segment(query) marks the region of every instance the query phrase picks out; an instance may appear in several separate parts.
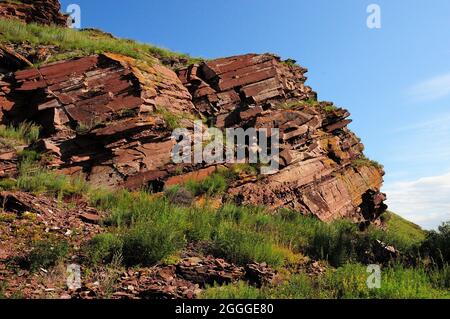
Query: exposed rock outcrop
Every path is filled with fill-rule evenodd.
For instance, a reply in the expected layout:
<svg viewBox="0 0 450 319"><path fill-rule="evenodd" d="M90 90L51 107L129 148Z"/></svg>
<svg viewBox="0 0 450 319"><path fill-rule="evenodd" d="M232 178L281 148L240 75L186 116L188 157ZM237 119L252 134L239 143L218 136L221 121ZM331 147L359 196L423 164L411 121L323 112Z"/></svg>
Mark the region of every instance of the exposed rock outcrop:
<svg viewBox="0 0 450 319"><path fill-rule="evenodd" d="M10 1L6 0L0 2L0 18L17 19L27 23L36 23L50 25L67 26L68 17L60 13L61 8L59 0L30 0Z"/></svg>
<svg viewBox="0 0 450 319"><path fill-rule="evenodd" d="M0 95L3 100L2 107L5 122L35 121L44 127L44 137L33 147L53 155L53 161L49 164L67 174L82 174L95 184L133 188L145 186L159 192L165 187L185 182L190 179L204 179L215 171L214 166L184 164L180 167L172 163L171 152L175 142L171 136L174 126L192 128L194 118L207 118L210 124L217 127L276 128L280 129L280 171L264 178L241 180L231 186L224 199L242 204L265 205L273 209L288 208L307 214L313 214L325 222L340 218L349 218L364 225L377 219L386 208L383 202L385 196L380 193L384 171L369 161L361 161L364 148L360 141L348 128L350 113L327 102L318 102L312 89L305 85L307 70L269 54L258 55L252 54L209 61L178 71L178 77L174 72L155 61L152 65L116 54L105 54L69 60L16 72L11 76L5 78Z"/></svg>
<svg viewBox="0 0 450 319"><path fill-rule="evenodd" d="M94 183L115 186L122 184L131 188L166 177L174 165L171 165L171 150L174 142L171 138L170 119L180 119L180 124L190 125L189 119L194 117L194 109L190 94L178 79L174 72L156 62L150 66L128 57L110 54L93 56L47 65L39 69L30 69L14 73L11 82L4 89L8 101L14 101L3 105L6 120L17 122L31 120L40 123L44 129L44 137L35 147L56 156L52 165L60 167L62 171L69 174L82 173Z"/></svg>
<svg viewBox="0 0 450 319"><path fill-rule="evenodd" d="M291 63L282 62L278 57L269 54L259 55L250 54L211 61L179 71L179 76L191 93L196 107L203 115L214 118L213 124L219 127L268 128L279 128L281 135L281 149L280 153L282 169L277 173L259 181L246 183L232 187L227 197L241 204L265 205L274 209L285 207L306 213L312 213L325 222L340 218L348 218L363 224L377 219L386 208L382 203L385 198L379 191L381 187L384 173L381 168L367 161L367 165L355 165L354 162L363 156L364 147L359 140L348 128L350 114L347 110L336 108L330 103L316 101L316 93L305 85L307 70Z"/></svg>

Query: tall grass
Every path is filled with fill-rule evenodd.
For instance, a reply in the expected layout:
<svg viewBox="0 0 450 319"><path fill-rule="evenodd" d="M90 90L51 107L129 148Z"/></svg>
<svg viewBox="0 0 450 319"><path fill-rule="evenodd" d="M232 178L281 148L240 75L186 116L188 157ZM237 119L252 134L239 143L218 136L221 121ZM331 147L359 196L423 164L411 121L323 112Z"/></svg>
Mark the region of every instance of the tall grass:
<svg viewBox="0 0 450 319"><path fill-rule="evenodd" d="M443 289L435 284L431 276L422 268L406 268L399 265L383 268L381 274L380 288L368 288L367 284L368 274L365 266L358 264L347 264L335 270L330 270L324 275L320 277L313 277L302 273L294 275L282 284L274 287L266 286L259 290L252 287L245 283L232 284L222 287L210 287L200 297L207 299L269 299L273 298L280 299L429 299L450 298L450 293L448 289Z"/></svg>
<svg viewBox="0 0 450 319"><path fill-rule="evenodd" d="M427 233L417 225L410 222L391 212L387 212L381 217L384 219L387 226L387 231L392 237L396 237L398 241L405 243L411 246L414 245L419 245L425 240Z"/></svg>
<svg viewBox="0 0 450 319"><path fill-rule="evenodd" d="M276 245L270 240L270 237L264 235L248 229L241 229L232 224L220 223L214 237L214 245L215 255L226 258L226 259L238 264L245 264L253 262L265 262L273 266L282 266L286 259L281 249L277 249Z"/></svg>
<svg viewBox="0 0 450 319"><path fill-rule="evenodd" d="M29 144L35 142L39 137L40 131L40 127L32 123L24 122L16 127L11 125L9 126L4 125L0 125L0 137L11 141L15 144Z"/></svg>
<svg viewBox="0 0 450 319"><path fill-rule="evenodd" d="M5 43L28 43L34 46L45 45L56 45L62 53L58 56L51 58L55 60L76 56L82 56L108 52L121 54L149 62L153 62L154 57L161 58L165 58L178 57L187 59L189 63L199 61L185 54L176 53L171 51L154 46L140 43L132 40L114 38L107 35L103 35L99 33L94 34L89 31L79 31L72 29L53 26L47 26L35 24L25 24L14 20L0 19L0 42Z"/></svg>
<svg viewBox="0 0 450 319"><path fill-rule="evenodd" d="M365 262L365 252L371 250L371 246L375 239L379 239L389 244L398 244L387 233L374 229L361 233L351 222L340 221L329 224L323 223L311 217L303 216L295 212L283 210L273 214L262 207L240 207L233 204L226 204L217 211L212 209L179 206L172 204L168 198L153 196L144 191L130 192L125 190L113 192L90 187L84 180L70 178L44 169L28 158L20 166L20 175L12 187L35 193L44 193L63 198L68 195L79 194L85 196L92 205L109 212L108 217L102 222L111 228L112 233L122 244L120 251L127 265L142 264L154 264L182 249L187 242L208 242L212 253L238 264L244 264L252 262L265 262L277 268L290 263L301 254L328 261L332 265L338 267L350 261ZM93 258L98 260L110 260L118 246L106 244L97 249L104 258ZM213 177L212 182L204 183L196 194L221 190L223 184L215 182L217 177Z"/></svg>
<svg viewBox="0 0 450 319"><path fill-rule="evenodd" d="M44 193L55 196L58 196L61 200L65 195L83 194L88 188L88 184L83 178L79 177L73 178L47 170L34 161L35 158L26 157L21 163L19 167L19 175L14 186L19 189L25 191L39 194Z"/></svg>

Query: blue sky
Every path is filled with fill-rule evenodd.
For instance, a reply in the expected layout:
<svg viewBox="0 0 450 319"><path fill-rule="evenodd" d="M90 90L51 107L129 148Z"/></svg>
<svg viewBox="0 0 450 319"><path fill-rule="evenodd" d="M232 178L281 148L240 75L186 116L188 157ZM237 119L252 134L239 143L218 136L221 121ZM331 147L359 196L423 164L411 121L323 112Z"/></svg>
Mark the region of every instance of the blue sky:
<svg viewBox="0 0 450 319"><path fill-rule="evenodd" d="M83 27L97 27L121 37L130 38L202 57L211 58L254 52L258 53L273 52L285 58L293 58L309 70L309 85L318 92L320 100L328 100L351 111L354 122L351 127L363 140L368 156L384 164L386 169L385 186L391 209L427 228L434 228L450 218L450 0L418 0L313 0L173 0L155 1L131 0L127 3L122 0L62 0L63 9L72 3L81 5ZM381 29L369 29L366 24L368 4L377 3L381 9Z"/></svg>

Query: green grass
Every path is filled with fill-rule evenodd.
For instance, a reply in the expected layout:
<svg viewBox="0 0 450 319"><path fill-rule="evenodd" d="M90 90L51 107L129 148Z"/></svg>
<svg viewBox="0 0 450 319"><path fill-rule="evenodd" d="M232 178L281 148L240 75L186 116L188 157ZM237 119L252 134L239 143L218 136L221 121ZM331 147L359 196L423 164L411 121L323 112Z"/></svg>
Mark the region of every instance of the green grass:
<svg viewBox="0 0 450 319"><path fill-rule="evenodd" d="M30 144L38 140L40 131L40 127L34 124L26 122L24 122L17 126L18 127L12 126L0 125L0 139L4 139L10 141L11 144L16 145L21 145Z"/></svg>
<svg viewBox="0 0 450 319"><path fill-rule="evenodd" d="M381 269L381 284L380 288L368 289L367 284L368 275L367 267L359 264L347 264L337 269L327 271L325 275L319 277L315 276L309 276L303 273L294 275L280 285L274 287L266 286L261 289L257 289L242 282L220 287L211 287L201 294L201 298L206 299L446 299L450 298L449 290L438 286L433 281L432 277L422 268L408 268L398 265Z"/></svg>
<svg viewBox="0 0 450 319"><path fill-rule="evenodd" d="M362 156L356 159L352 162L352 166L358 168L356 167L369 166L375 167L380 169L384 169L384 166L378 162L374 160L370 160L370 159L363 155Z"/></svg>
<svg viewBox="0 0 450 319"><path fill-rule="evenodd" d="M167 196L154 196L144 191L134 192L123 190L114 192L91 187L83 182L59 176L36 165L37 153L24 153L19 178L14 182L10 181L14 188L42 192L55 196L62 194L82 194L96 207L109 213L103 223L107 228L107 232L96 236L82 249L89 263L96 265L150 266L163 263L177 255L190 243L202 242L207 244L205 253L209 253L240 265L255 262L265 262L275 268L283 271L296 264L296 257L304 255L314 259L327 261L332 267L322 277L311 276L300 273L289 276L289 280L275 287L254 288L245 283L238 283L222 287L211 287L203 294L203 298L377 298L449 298L450 271L448 265L448 225L443 225L438 232L430 232L424 240L424 232L414 225L391 213L386 218L389 230L385 231L372 227L363 232L346 220L327 224L290 210L268 211L263 207L238 206L228 203L218 210L174 205ZM440 256L442 262L426 268L421 262L414 268L391 263L382 268L382 288L373 290L366 288L367 268L362 265L376 238L409 254L420 248L420 254L429 256L434 259ZM67 251L61 243L37 243L26 259L29 269L50 267L63 259ZM237 177L233 172L223 172L217 175L225 179ZM207 185L216 185L208 181Z"/></svg>
<svg viewBox="0 0 450 319"><path fill-rule="evenodd" d="M134 225L127 231L123 237L123 250L122 254L126 265L131 266L139 265L146 266L150 266L158 263L176 252L185 246L185 240L183 230L179 225L173 223L173 219L167 216L167 219L150 220L146 222L139 222Z"/></svg>
<svg viewBox="0 0 450 319"><path fill-rule="evenodd" d="M163 198L157 198L144 191L132 192L124 190L116 192L93 188L81 179L75 179L46 170L30 160L25 160L20 166L20 175L15 182L10 180L1 184L2 188L20 189L36 193L43 193L62 198L68 195L80 194L84 196L96 207L109 212L109 216L103 222L123 244L121 252L127 265L138 264L154 264L183 248L186 242L199 241L209 242L214 253L224 258L239 264L245 264L253 261L266 262L276 267L280 267L292 261L295 255L301 254L328 261L333 266L340 266L350 261L364 261L366 257L365 252L371 249L376 238L405 251L409 249L407 238L401 236L395 231L384 232L372 227L361 233L356 226L346 221L339 221L327 224L311 217L303 216L296 212L285 210L272 213L261 207L239 207L233 204L226 204L218 210L175 205L171 202L170 191ZM195 194L221 194L227 188L226 178L224 172L214 174L204 182L185 185L189 191ZM105 256L99 253L99 257L92 257L98 260L110 260L118 245L103 244L104 238L93 244L101 251L107 251ZM133 252L142 251L141 255Z"/></svg>
<svg viewBox="0 0 450 319"><path fill-rule="evenodd" d="M281 62L282 63L286 65L291 67L298 66L300 66L297 63L297 61L292 59L288 59Z"/></svg>
<svg viewBox="0 0 450 319"><path fill-rule="evenodd" d="M51 58L48 62L60 60L76 56L83 56L108 52L125 55L131 57L151 63L154 61L154 57L163 59L168 58L182 58L186 59L188 64L200 61L185 54L177 53L151 45L143 44L138 42L125 39L112 38L108 36L87 31L79 31L72 29L53 26L47 26L35 24L24 24L18 21L12 20L0 19L0 43L28 43L33 46L37 47L43 45L56 45L61 52L60 54Z"/></svg>
<svg viewBox="0 0 450 319"><path fill-rule="evenodd" d="M122 254L127 265L140 264L154 264L183 248L186 242L199 241L209 242L213 252L221 257L239 264L245 264L253 261L266 262L275 267L280 267L289 263L299 254L309 255L314 258L326 260L334 266L339 266L349 261L362 261L365 257L365 251L370 250L375 238L397 247L403 247L397 237L376 229L360 232L357 227L349 222L343 221L326 224L314 218L303 216L296 212L283 210L273 214L262 207L239 207L233 204L226 204L217 211L205 208L172 205L169 191L163 198L157 198L144 191L136 192L123 191L114 192L93 188L80 179L73 179L44 169L32 162L24 161L20 167L20 175L15 183L11 181L2 185L37 193L44 193L63 198L67 195L79 194L85 196L92 205L109 212L109 216L104 220L104 224L110 227L113 234L123 242ZM225 172L220 172L200 183L184 185L195 194L221 194L227 187ZM109 260L118 246L105 244L100 240L99 251L106 250L106 257L93 257L98 260Z"/></svg>
<svg viewBox="0 0 450 319"><path fill-rule="evenodd" d="M83 194L88 189L88 185L86 181L80 177L76 178L71 178L65 175L55 173L42 167L32 160L25 160L20 164L19 169L20 174L16 182L15 188L25 191L37 194L41 194L44 193L50 195L57 196L61 199L65 196L77 194Z"/></svg>
<svg viewBox="0 0 450 319"><path fill-rule="evenodd" d="M276 245L271 241L269 237L248 229L241 229L232 224L220 223L214 237L214 251L215 255L225 258L231 262L243 265L254 262L265 262L275 267L283 266L286 258L281 249L277 249Z"/></svg>
<svg viewBox="0 0 450 319"><path fill-rule="evenodd" d="M109 233L103 233L95 236L88 244L85 248L85 253L89 261L93 264L107 264L112 262L116 256L121 256L123 244L121 238Z"/></svg>
<svg viewBox="0 0 450 319"><path fill-rule="evenodd" d="M413 223L408 221L403 218L392 212L386 212L383 218L387 219L386 221L387 231L391 236L396 237L401 241L409 243L413 246L421 243L425 240L427 233L419 226Z"/></svg>
<svg viewBox="0 0 450 319"><path fill-rule="evenodd" d="M218 173L215 173L201 181L197 181L189 180L184 186L187 190L191 192L195 196L197 196L205 194L211 196L218 195L222 195L226 191L227 187L227 181L225 177Z"/></svg>
<svg viewBox="0 0 450 319"><path fill-rule="evenodd" d="M188 118L193 116L187 113L185 114L177 114L170 111L168 110L170 109L165 106L158 106L155 112L155 114L159 116L165 121L168 128L172 130L174 130L178 128L182 128L181 121L184 118Z"/></svg>
<svg viewBox="0 0 450 319"><path fill-rule="evenodd" d="M328 104L323 106L323 110L328 113L332 112L338 109L337 108L337 107L331 104Z"/></svg>
<svg viewBox="0 0 450 319"><path fill-rule="evenodd" d="M200 299L246 299L248 300L263 299L264 297L263 293L257 288L251 286L244 282L239 282L231 284L228 285L211 287L207 289L200 295Z"/></svg>

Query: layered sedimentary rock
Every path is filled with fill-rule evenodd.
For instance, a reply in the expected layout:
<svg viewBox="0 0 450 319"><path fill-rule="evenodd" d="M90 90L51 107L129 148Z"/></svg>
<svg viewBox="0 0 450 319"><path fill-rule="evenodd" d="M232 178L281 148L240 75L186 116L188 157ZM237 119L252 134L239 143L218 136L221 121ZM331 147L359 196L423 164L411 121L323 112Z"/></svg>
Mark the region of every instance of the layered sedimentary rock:
<svg viewBox="0 0 450 319"><path fill-rule="evenodd" d="M176 73L156 61L151 65L121 55L103 54L49 64L38 69L28 68L3 77L0 95L4 122L35 121L43 127L43 138L32 147L52 155L49 166L56 167L66 174L81 174L94 183L115 187L137 188L145 186L157 191L192 179L201 180L215 172L215 165L197 164L174 165L171 152L176 141L171 137L173 128L179 126L192 129L194 119L208 119L208 124L221 128L235 127L250 128L276 128L280 130L280 170L270 175L238 180L229 189L223 200L230 200L240 204L265 205L273 209L290 208L305 214L313 214L325 222L346 217L363 224L376 220L386 207L383 203L384 195L380 193L384 173L381 168L363 159L363 144L348 128L350 113L327 102L318 102L316 93L305 84L307 70L270 54L252 54L209 61L180 70ZM20 58L9 52L9 60L24 63Z"/></svg>
<svg viewBox="0 0 450 319"><path fill-rule="evenodd" d="M305 84L307 70L291 63L283 62L277 57L269 54L259 55L251 54L212 61L180 71L179 76L193 96L193 101L199 112L214 119L214 124L219 127L268 128L279 128L281 138L280 163L282 167L278 173L256 182L252 181L230 188L227 198L242 204L264 205L273 208L290 208L301 212L310 213L325 221L329 221L340 218L350 218L357 222L366 223L374 220L387 208L383 203L385 196L379 192L383 179L384 171L373 163L357 160L363 157L363 146L360 141L348 128L350 114L347 110L336 108L330 103L316 101L316 93Z"/></svg>
<svg viewBox="0 0 450 319"><path fill-rule="evenodd" d="M6 0L0 2L0 18L17 19L27 23L36 23L50 25L67 26L68 17L60 13L61 6L60 5L59 0L30 0L10 1Z"/></svg>
<svg viewBox="0 0 450 319"><path fill-rule="evenodd" d="M245 55L215 60L199 65L193 65L186 69L179 71L180 78L192 94L194 103L200 113L208 117L214 116L216 118L215 125L219 127L228 126L255 116L264 108L278 105L282 99L285 102L310 99L316 96L312 89L304 85L306 78L304 74L308 71L300 67L291 67L286 63L281 63L280 59L270 54L259 55L255 54ZM236 112L248 110L239 118Z"/></svg>
<svg viewBox="0 0 450 319"><path fill-rule="evenodd" d="M171 151L174 141L170 138L171 132L167 122L172 118L180 118L180 123L189 126L189 118L193 117L193 106L189 92L181 83L174 72L155 62L151 66L124 56L105 54L51 64L38 69L29 69L15 72L10 79L10 83L4 87L3 94L8 102L1 105L7 122L35 121L43 127L43 138L33 147L53 155L54 160L50 165L59 167L63 172L70 174L81 173L94 183L115 186L122 184L132 187L139 187L146 183L158 180L167 176L171 166Z"/></svg>

